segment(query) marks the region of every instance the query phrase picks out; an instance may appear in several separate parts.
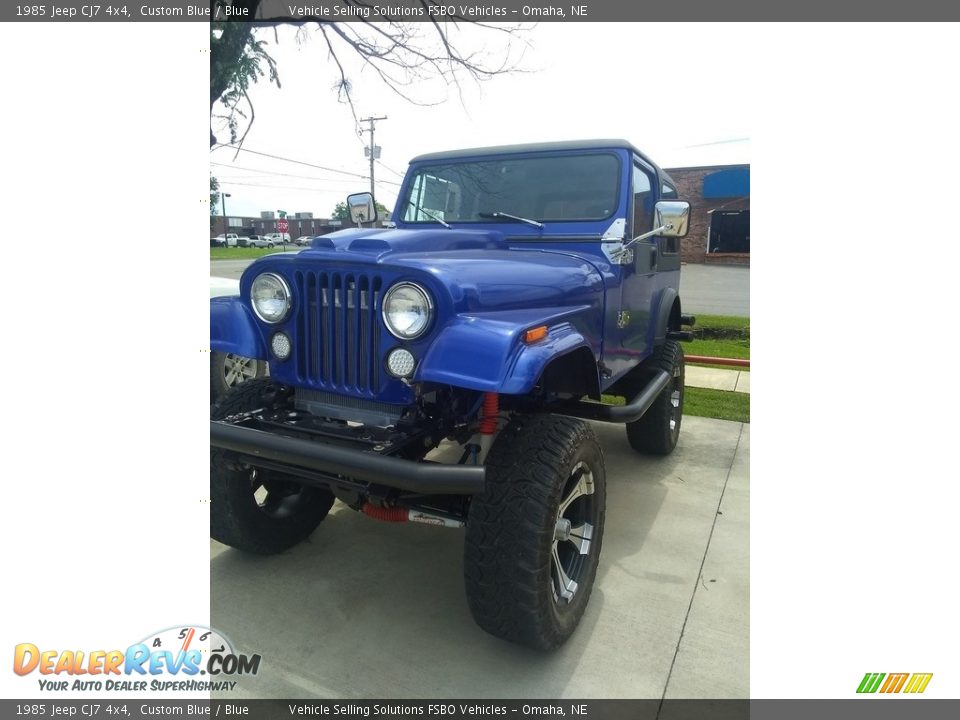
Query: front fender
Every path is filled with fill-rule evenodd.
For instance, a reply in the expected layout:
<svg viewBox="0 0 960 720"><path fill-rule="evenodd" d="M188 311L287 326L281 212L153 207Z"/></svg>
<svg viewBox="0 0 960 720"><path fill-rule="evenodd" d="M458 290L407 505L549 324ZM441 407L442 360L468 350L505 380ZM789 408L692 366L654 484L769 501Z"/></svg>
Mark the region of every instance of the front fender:
<svg viewBox="0 0 960 720"><path fill-rule="evenodd" d="M211 298L210 339L211 350L225 353L229 353L262 360L268 360L266 347L249 309L240 301L239 297L234 296Z"/></svg>
<svg viewBox="0 0 960 720"><path fill-rule="evenodd" d="M590 348L590 343L577 326L577 318L594 309L588 305L567 308L544 308L459 315L442 330L424 357L415 376L415 381L440 383L481 391L508 394L524 394L531 391L550 362L581 347ZM525 331L545 324L549 327L548 337L529 345L523 343L522 336Z"/></svg>

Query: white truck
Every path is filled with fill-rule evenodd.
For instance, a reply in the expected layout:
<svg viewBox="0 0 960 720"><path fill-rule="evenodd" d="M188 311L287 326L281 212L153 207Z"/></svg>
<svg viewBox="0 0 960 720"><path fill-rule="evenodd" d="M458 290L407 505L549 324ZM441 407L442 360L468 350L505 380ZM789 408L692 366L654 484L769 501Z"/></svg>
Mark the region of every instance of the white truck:
<svg viewBox="0 0 960 720"><path fill-rule="evenodd" d="M221 234L211 239L211 247L238 247L238 235L235 233L227 233L225 234Z"/></svg>

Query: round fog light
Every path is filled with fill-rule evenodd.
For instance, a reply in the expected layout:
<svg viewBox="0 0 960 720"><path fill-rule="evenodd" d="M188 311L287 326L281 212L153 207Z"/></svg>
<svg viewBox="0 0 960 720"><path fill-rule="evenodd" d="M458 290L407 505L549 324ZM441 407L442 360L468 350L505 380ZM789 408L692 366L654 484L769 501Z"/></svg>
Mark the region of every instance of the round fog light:
<svg viewBox="0 0 960 720"><path fill-rule="evenodd" d="M403 348L396 348L387 355L387 368L389 373L394 376L400 378L408 377L413 374L416 362L414 356L407 350Z"/></svg>
<svg viewBox="0 0 960 720"><path fill-rule="evenodd" d="M278 332L273 335L271 339L271 349L274 355L280 360L285 360L290 356L292 349L292 344L290 338L282 332Z"/></svg>

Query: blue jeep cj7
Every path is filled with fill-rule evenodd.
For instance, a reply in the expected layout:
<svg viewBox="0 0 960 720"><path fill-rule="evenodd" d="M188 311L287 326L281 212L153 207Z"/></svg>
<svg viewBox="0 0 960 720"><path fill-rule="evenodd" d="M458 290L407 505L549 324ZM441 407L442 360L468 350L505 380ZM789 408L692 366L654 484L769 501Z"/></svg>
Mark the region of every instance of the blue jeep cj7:
<svg viewBox="0 0 960 720"><path fill-rule="evenodd" d="M465 583L469 606L478 625L496 636L538 648L556 648L572 634L585 610L598 567L605 516L605 473L602 449L587 419L624 424L630 447L639 452L668 455L678 443L684 396L684 355L677 341L689 339L693 318L681 314L679 238L686 234L689 210L667 175L627 141L600 140L497 147L422 155L411 162L394 212L395 230L362 227L376 218L373 197L366 192L347 198L357 228L318 237L303 251L264 256L243 274L239 296L211 299L211 349L270 362L270 376L235 386L211 411L211 536L233 547L253 553L280 553L313 533L337 499L379 521L410 521L465 529ZM446 440L460 445L459 462L439 462L427 455ZM604 404L601 395L622 396L623 405Z"/></svg>

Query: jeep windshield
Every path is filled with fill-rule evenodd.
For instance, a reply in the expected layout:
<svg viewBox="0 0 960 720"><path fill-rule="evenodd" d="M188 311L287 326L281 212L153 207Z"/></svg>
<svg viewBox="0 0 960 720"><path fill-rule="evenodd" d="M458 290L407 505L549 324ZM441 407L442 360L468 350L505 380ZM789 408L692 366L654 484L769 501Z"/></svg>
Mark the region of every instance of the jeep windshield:
<svg viewBox="0 0 960 720"><path fill-rule="evenodd" d="M603 220L613 215L618 205L620 162L613 153L571 155L445 163L418 168L408 185L408 194L401 203L405 210L401 220L406 223L436 223L438 219L451 223L485 223L514 219L518 222L585 221Z"/></svg>

